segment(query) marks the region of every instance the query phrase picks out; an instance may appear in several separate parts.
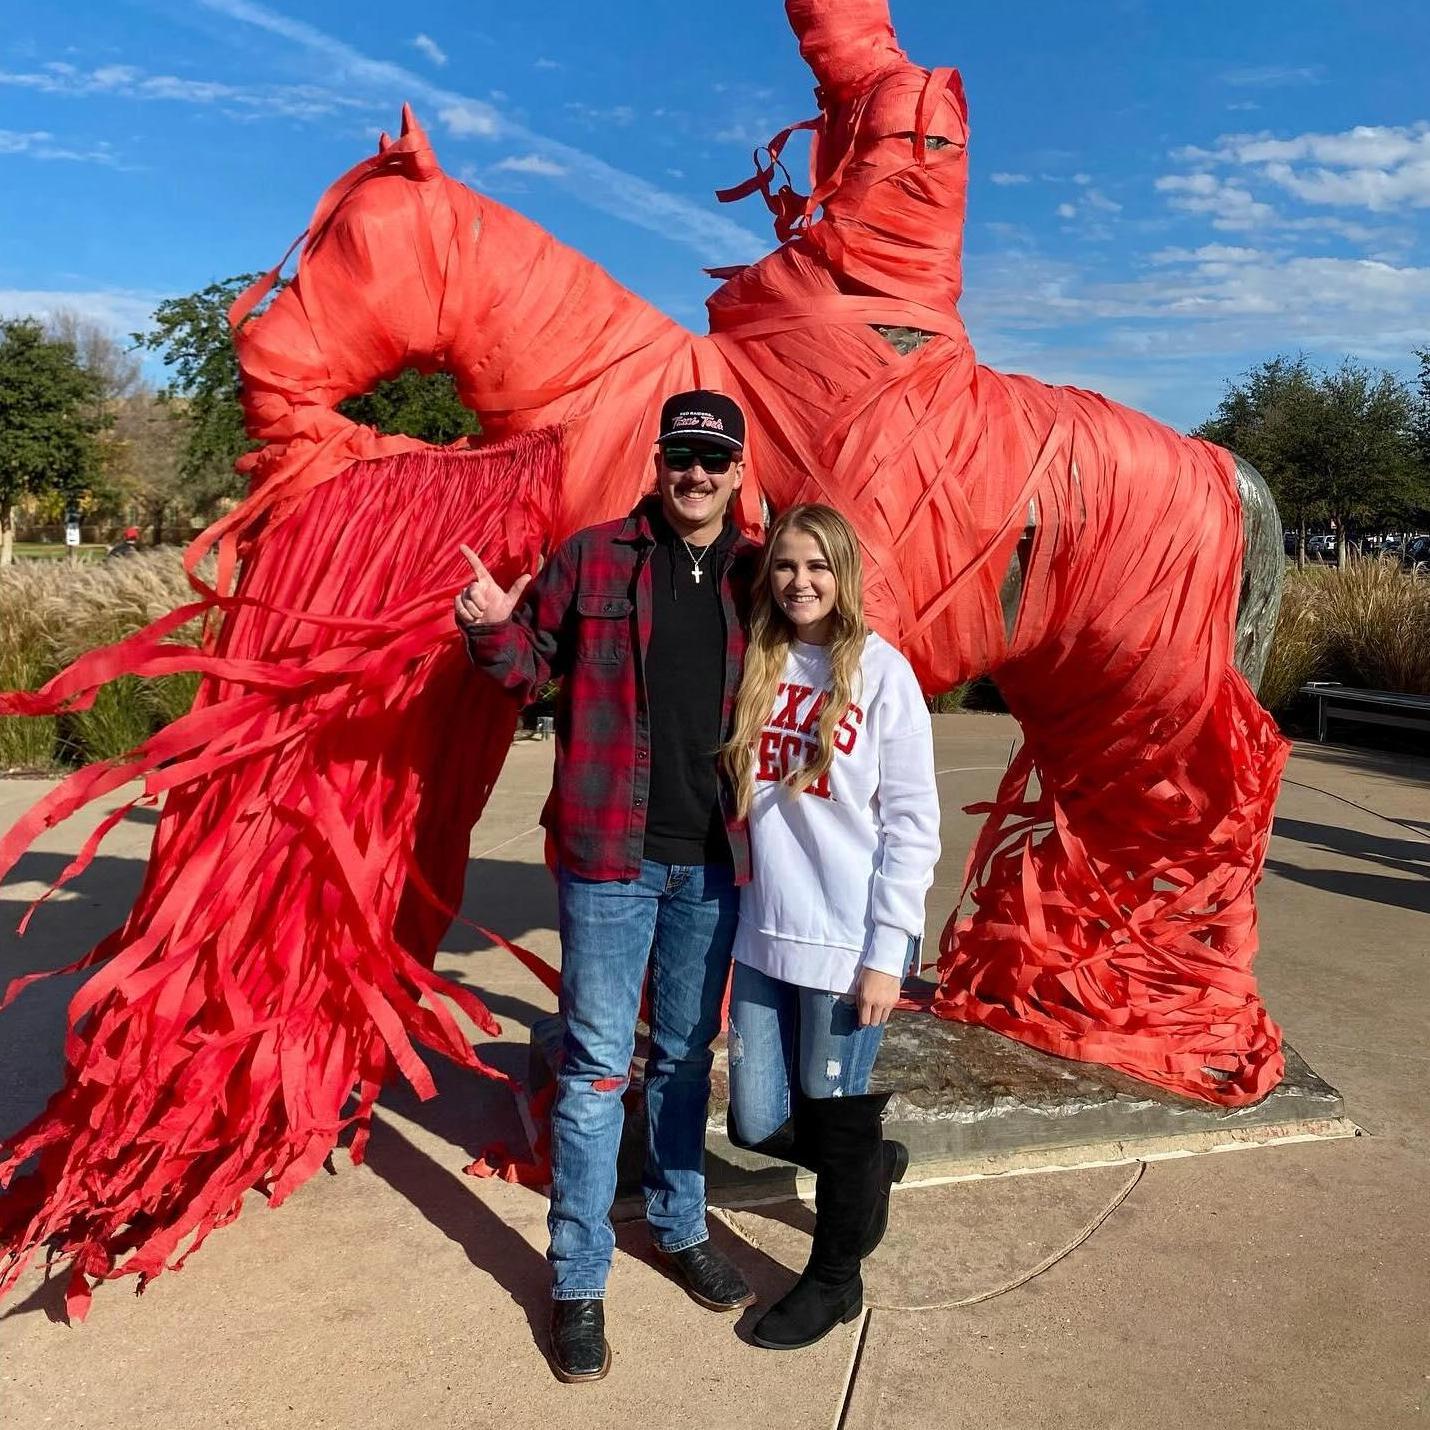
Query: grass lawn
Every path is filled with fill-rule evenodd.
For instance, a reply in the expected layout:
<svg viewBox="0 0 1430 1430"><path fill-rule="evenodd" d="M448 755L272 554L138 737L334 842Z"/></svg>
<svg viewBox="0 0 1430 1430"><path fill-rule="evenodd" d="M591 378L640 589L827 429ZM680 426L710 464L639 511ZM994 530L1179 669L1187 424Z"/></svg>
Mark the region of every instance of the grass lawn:
<svg viewBox="0 0 1430 1430"><path fill-rule="evenodd" d="M65 558L69 549L62 543L17 542L13 548L16 559L47 559L52 560ZM102 557L108 549L104 544L85 544L78 548L81 561L93 560Z"/></svg>

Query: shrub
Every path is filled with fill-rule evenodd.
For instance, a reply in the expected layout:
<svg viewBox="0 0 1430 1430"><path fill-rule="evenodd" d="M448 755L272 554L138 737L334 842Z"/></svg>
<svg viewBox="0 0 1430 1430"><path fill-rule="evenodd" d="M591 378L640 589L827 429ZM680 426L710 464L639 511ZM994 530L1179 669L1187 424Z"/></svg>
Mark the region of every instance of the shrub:
<svg viewBox="0 0 1430 1430"><path fill-rule="evenodd" d="M965 708L970 685L965 683L943 693L930 697L927 702L930 712L934 714L954 713Z"/></svg>

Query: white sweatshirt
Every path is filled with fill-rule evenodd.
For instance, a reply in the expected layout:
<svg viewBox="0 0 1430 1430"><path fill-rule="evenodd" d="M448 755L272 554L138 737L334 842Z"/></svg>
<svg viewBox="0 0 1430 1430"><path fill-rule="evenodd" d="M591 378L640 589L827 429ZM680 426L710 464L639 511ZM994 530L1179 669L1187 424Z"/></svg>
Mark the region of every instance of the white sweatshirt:
<svg viewBox="0 0 1430 1430"><path fill-rule="evenodd" d="M929 715L911 666L895 648L872 631L866 639L852 706L836 731L834 761L826 777L797 796L779 782L807 761L816 747L818 710L832 688L827 648L794 642L771 714L755 747L755 790L750 818L753 865L751 882L743 888L733 957L785 982L844 994L854 990L863 965L897 976L903 974L911 938L923 935L925 897L939 854L939 813Z"/></svg>

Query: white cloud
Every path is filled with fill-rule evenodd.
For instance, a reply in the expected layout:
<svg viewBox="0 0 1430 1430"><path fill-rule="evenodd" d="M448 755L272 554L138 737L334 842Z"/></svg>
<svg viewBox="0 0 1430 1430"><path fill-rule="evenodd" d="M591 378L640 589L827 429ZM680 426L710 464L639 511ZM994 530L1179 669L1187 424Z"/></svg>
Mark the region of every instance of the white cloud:
<svg viewBox="0 0 1430 1430"><path fill-rule="evenodd" d="M602 212L693 249L707 262L725 263L754 260L768 249L769 243L730 218L663 189L575 147L553 141L471 97L437 85L406 67L372 58L310 24L285 15L256 0L196 0L203 8L290 42L314 56L335 84L365 91L369 99L393 104L404 98L481 131L490 118L496 134L478 133L477 137L501 137L513 143L530 145L566 171L562 181L576 199Z"/></svg>
<svg viewBox="0 0 1430 1430"><path fill-rule="evenodd" d="M536 153L531 153L521 156L509 156L496 163L493 167L499 171L555 178L565 177L568 172L566 168Z"/></svg>
<svg viewBox="0 0 1430 1430"><path fill-rule="evenodd" d="M1262 251L1253 248L1216 244L1208 244L1193 250L1171 247L1150 255L1149 261L1153 263L1184 263L1188 262L1211 263L1246 262L1257 260L1263 257Z"/></svg>
<svg viewBox="0 0 1430 1430"><path fill-rule="evenodd" d="M60 161L91 162L109 165L117 164L117 158L105 143L82 149L57 141L54 135L46 131L22 131L0 130L0 156L20 155L41 161Z"/></svg>
<svg viewBox="0 0 1430 1430"><path fill-rule="evenodd" d="M430 62L439 67L445 67L448 62L448 56L434 40L424 33L419 33L409 43L425 56Z"/></svg>
<svg viewBox="0 0 1430 1430"><path fill-rule="evenodd" d="M1430 326L1430 268L1360 259L1287 255L1234 246L1209 245L1193 250L1166 249L1150 257L1156 271L1128 280L1102 280L1085 269L1034 254L1003 254L971 260L966 302L973 320L1003 330L1050 330L1096 320L1126 324L1109 343L1126 347L1137 332L1173 351L1211 353L1250 350L1275 351L1298 345L1370 355L1393 354L1402 360Z"/></svg>
<svg viewBox="0 0 1430 1430"><path fill-rule="evenodd" d="M565 67L561 63L552 59L545 57L539 57L533 63L533 68L540 70L559 70Z"/></svg>
<svg viewBox="0 0 1430 1430"><path fill-rule="evenodd" d="M450 134L457 138L494 137L503 130L500 118L492 106L481 101L465 100L438 109L438 118Z"/></svg>
<svg viewBox="0 0 1430 1430"><path fill-rule="evenodd" d="M1110 217L1122 213L1122 205L1108 197L1091 184L1091 176L1079 174L1072 177L1072 182L1079 186L1073 200L1058 203L1054 213L1083 241L1106 242L1116 235L1109 221Z"/></svg>
<svg viewBox="0 0 1430 1430"><path fill-rule="evenodd" d="M1029 176L1021 173L1001 172L994 172L989 176L992 183L999 186L1008 186L1024 184L1030 182Z"/></svg>
<svg viewBox="0 0 1430 1430"><path fill-rule="evenodd" d="M1193 146L1174 151L1172 158L1208 169L1221 166L1241 170L1306 204L1361 209L1377 214L1403 208L1430 207L1430 121L1407 126L1359 126L1337 133L1310 132L1286 138L1266 133L1221 136L1211 150Z"/></svg>
<svg viewBox="0 0 1430 1430"><path fill-rule="evenodd" d="M762 119L731 123L716 131L713 136L714 142L725 144L736 144L747 147L755 147L763 145L770 137L777 127Z"/></svg>
<svg viewBox="0 0 1430 1430"><path fill-rule="evenodd" d="M1319 65L1294 67L1290 66L1268 65L1257 67L1243 67L1230 70L1222 75L1223 82L1234 87L1279 87L1320 84L1325 80L1325 68Z"/></svg>
<svg viewBox="0 0 1430 1430"><path fill-rule="evenodd" d="M131 65L106 65L87 72L66 63L52 62L33 72L0 71L0 86L71 97L101 96L141 101L162 101L200 105L225 105L252 117L272 116L311 120L348 110L369 108L369 102L318 85L265 85L243 86L150 73Z"/></svg>
<svg viewBox="0 0 1430 1430"><path fill-rule="evenodd" d="M1278 215L1271 206L1257 200L1237 180L1224 181L1207 172L1188 175L1171 175L1158 178L1155 183L1156 190L1171 195L1171 206L1185 213L1210 216L1214 228L1224 230L1247 230L1274 225Z"/></svg>
<svg viewBox="0 0 1430 1430"><path fill-rule="evenodd" d="M590 128L611 126L624 127L633 123L636 117L636 110L631 106L626 104L604 107L593 106L577 101L568 101L563 106L566 111L584 121Z"/></svg>
<svg viewBox="0 0 1430 1430"><path fill-rule="evenodd" d="M1382 212L1405 206L1420 208L1430 207L1430 154L1418 163L1399 166L1394 172L1362 168L1339 173L1323 168L1299 172L1290 165L1279 163L1268 164L1263 171L1266 178L1306 203L1365 208L1372 212Z"/></svg>
<svg viewBox="0 0 1430 1430"><path fill-rule="evenodd" d="M8 317L33 317L48 319L59 313L69 312L96 323L121 338L146 328L163 295L147 294L130 290L40 290L0 289L0 315Z"/></svg>

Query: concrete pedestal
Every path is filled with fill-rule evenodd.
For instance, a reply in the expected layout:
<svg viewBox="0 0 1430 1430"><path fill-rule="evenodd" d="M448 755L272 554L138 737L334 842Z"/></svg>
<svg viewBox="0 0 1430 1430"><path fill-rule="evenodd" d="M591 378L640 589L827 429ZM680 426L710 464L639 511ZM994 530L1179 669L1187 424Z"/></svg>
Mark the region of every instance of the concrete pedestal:
<svg viewBox="0 0 1430 1430"><path fill-rule="evenodd" d="M1167 1092L1099 1066L1056 1058L979 1027L917 1013L897 1012L886 1034L870 1091L891 1091L885 1133L906 1143L912 1156L908 1181L987 1175L1041 1168L1187 1154L1290 1140L1353 1135L1339 1092L1319 1078L1288 1045L1286 1078L1271 1094L1253 1106L1229 1110ZM707 1172L712 1202L737 1206L810 1188L812 1177L732 1145L727 1137L728 1067L723 1036L716 1047L707 1142ZM633 1080L625 1099L626 1121L619 1163L620 1194L638 1194L645 1133L641 1077L647 1044L643 1028L638 1036ZM529 1077L533 1090L551 1081L563 1034L559 1017L547 1017L533 1025Z"/></svg>

